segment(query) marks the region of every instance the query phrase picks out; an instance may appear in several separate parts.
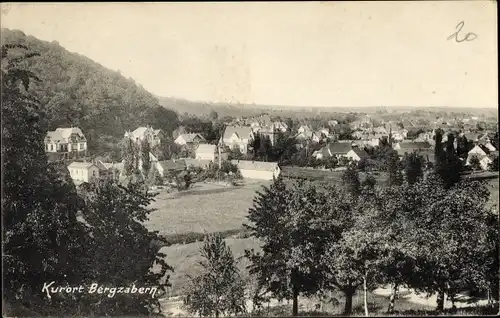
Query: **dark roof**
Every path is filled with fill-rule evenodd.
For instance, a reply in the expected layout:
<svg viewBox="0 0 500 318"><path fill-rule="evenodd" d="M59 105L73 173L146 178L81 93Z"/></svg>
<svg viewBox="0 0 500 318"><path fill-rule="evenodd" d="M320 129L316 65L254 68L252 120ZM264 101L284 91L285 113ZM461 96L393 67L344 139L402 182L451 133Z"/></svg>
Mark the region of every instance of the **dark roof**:
<svg viewBox="0 0 500 318"><path fill-rule="evenodd" d="M468 141L476 141L478 139L479 135L480 134L471 133L468 133L464 134L464 135Z"/></svg>
<svg viewBox="0 0 500 318"><path fill-rule="evenodd" d="M99 170L104 171L108 170L108 169L101 160L97 160L95 164L99 169Z"/></svg>
<svg viewBox="0 0 500 318"><path fill-rule="evenodd" d="M419 149L429 149L431 148L431 144L428 142L400 142L399 145L401 149L405 149L407 150L414 149L418 150Z"/></svg>
<svg viewBox="0 0 500 318"><path fill-rule="evenodd" d="M331 143L327 145L327 146L332 154L343 154L349 152L352 148L351 143Z"/></svg>
<svg viewBox="0 0 500 318"><path fill-rule="evenodd" d="M420 131L426 132L429 131L429 128L424 126L414 126L412 127L404 127L409 131L407 132L416 133Z"/></svg>
<svg viewBox="0 0 500 318"><path fill-rule="evenodd" d="M491 153L493 151L491 151L483 144L478 142L476 145L482 149L487 155Z"/></svg>
<svg viewBox="0 0 500 318"><path fill-rule="evenodd" d="M367 152L363 149L361 149L358 147L353 147L352 150L358 155L360 159L367 158L369 158L369 156Z"/></svg>

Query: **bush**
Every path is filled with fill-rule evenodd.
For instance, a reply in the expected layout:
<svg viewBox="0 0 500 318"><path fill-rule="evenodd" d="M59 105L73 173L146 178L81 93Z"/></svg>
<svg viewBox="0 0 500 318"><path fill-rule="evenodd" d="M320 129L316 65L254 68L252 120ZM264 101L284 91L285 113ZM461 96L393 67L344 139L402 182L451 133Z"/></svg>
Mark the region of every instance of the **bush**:
<svg viewBox="0 0 500 318"><path fill-rule="evenodd" d="M203 240L209 233L189 232L188 233L176 234L168 235L164 237L167 241L167 246L177 244L187 244L204 241ZM221 236L224 238L228 238L236 235L240 238L246 238L250 236L249 231L243 227L238 229L234 229L217 232L214 233Z"/></svg>

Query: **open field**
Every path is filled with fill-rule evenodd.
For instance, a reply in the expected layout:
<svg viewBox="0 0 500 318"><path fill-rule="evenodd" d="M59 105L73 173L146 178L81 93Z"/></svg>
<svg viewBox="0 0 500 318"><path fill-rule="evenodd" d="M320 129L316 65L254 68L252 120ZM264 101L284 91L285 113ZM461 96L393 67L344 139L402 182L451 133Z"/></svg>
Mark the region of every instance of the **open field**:
<svg viewBox="0 0 500 318"><path fill-rule="evenodd" d="M240 187L227 187L220 185L197 183L189 191L168 193L164 192L159 194L151 207L158 210L150 215L149 219L145 224L152 230L158 230L161 235L167 235L191 232L203 233L205 232L210 233L214 232L241 228L245 220L249 209L252 205L253 199L262 185L269 184L268 182L256 182L248 183Z"/></svg>
<svg viewBox="0 0 500 318"><path fill-rule="evenodd" d="M159 194L151 207L158 209L151 214L146 224L151 230L157 230L163 235L181 234L190 232L199 233L208 233L239 229L246 220L246 216L256 194L257 190L261 189L262 185L269 185L270 182L247 182L243 186L233 187L227 187L222 185L197 183L189 191L168 193L164 192ZM495 205L499 211L499 178L487 180L488 188L491 193L490 205ZM326 176L323 180L328 181L340 182L341 172L320 171L309 169L300 169L301 173L306 170L310 174ZM386 176L382 174L376 177L379 184L383 184Z"/></svg>

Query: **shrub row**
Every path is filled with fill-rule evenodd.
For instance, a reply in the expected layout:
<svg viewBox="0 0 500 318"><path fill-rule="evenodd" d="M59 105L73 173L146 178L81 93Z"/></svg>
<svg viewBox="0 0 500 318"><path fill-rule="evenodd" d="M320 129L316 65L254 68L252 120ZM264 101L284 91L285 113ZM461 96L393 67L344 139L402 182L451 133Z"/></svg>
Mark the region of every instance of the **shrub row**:
<svg viewBox="0 0 500 318"><path fill-rule="evenodd" d="M175 234L163 236L166 238L167 242L166 246L177 244L188 244L203 241L205 237L211 233L188 232L188 233ZM234 229L212 233L220 235L224 238L228 238L233 236L237 236L239 238L247 238L250 234L247 229L244 228ZM160 247L165 246L162 242L153 242L152 244Z"/></svg>

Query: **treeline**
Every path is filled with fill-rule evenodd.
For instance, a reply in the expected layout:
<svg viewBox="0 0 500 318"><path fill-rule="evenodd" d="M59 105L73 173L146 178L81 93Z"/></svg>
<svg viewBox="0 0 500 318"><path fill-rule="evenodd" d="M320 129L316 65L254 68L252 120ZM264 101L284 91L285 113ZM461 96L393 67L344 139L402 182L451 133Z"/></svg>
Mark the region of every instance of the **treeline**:
<svg viewBox="0 0 500 318"><path fill-rule="evenodd" d="M436 312L443 313L445 305L445 294L454 309L460 292L488 295L489 305L498 300L499 268L498 216L486 207L490 194L482 182L456 180L450 185L434 169L417 172L414 179L404 177L399 184L380 187L371 178L361 182L356 171L350 168L344 172L342 183L314 183L303 181L287 184L281 177L259 192L249 213L246 227L250 235L262 243L259 250L247 250L245 258L251 262L248 267L251 279L243 281L236 267L231 252L219 236L209 236L200 250L204 259L202 271L185 288L184 304L189 313L216 317L223 314L240 314L248 311L244 299L252 299L255 315L269 299L292 300L292 315L298 316L298 297L317 296L328 299L330 291L341 292L345 298L344 315L351 315L353 308L353 297L359 289L364 295L363 299L365 315L369 316L367 293L387 284L391 289L388 313L394 314L399 289L404 287L430 295L437 294ZM491 314L499 309L490 307Z"/></svg>
<svg viewBox="0 0 500 318"><path fill-rule="evenodd" d="M46 114L47 110L41 103L38 95L30 93L31 82L43 83L36 73L25 69L25 59L36 58L37 53L31 53L26 46L7 44L2 46L1 91L3 125L2 130L2 228L4 277L3 300L10 310L3 313L9 316L53 316L63 314L68 316L153 315L160 310L159 297L165 294L164 288L169 284L166 273L172 269L164 261L165 255L158 253L159 245L152 242L167 242L155 232L150 232L143 224L152 210L148 208L154 197L143 190L145 185L133 182L123 186L111 179L97 180L76 189L67 170L49 163L44 148ZM112 297L94 293L53 293L50 288L44 291L43 287L53 282L52 287L89 287L93 282L105 287L157 287L158 291L154 298L149 294L117 294Z"/></svg>

